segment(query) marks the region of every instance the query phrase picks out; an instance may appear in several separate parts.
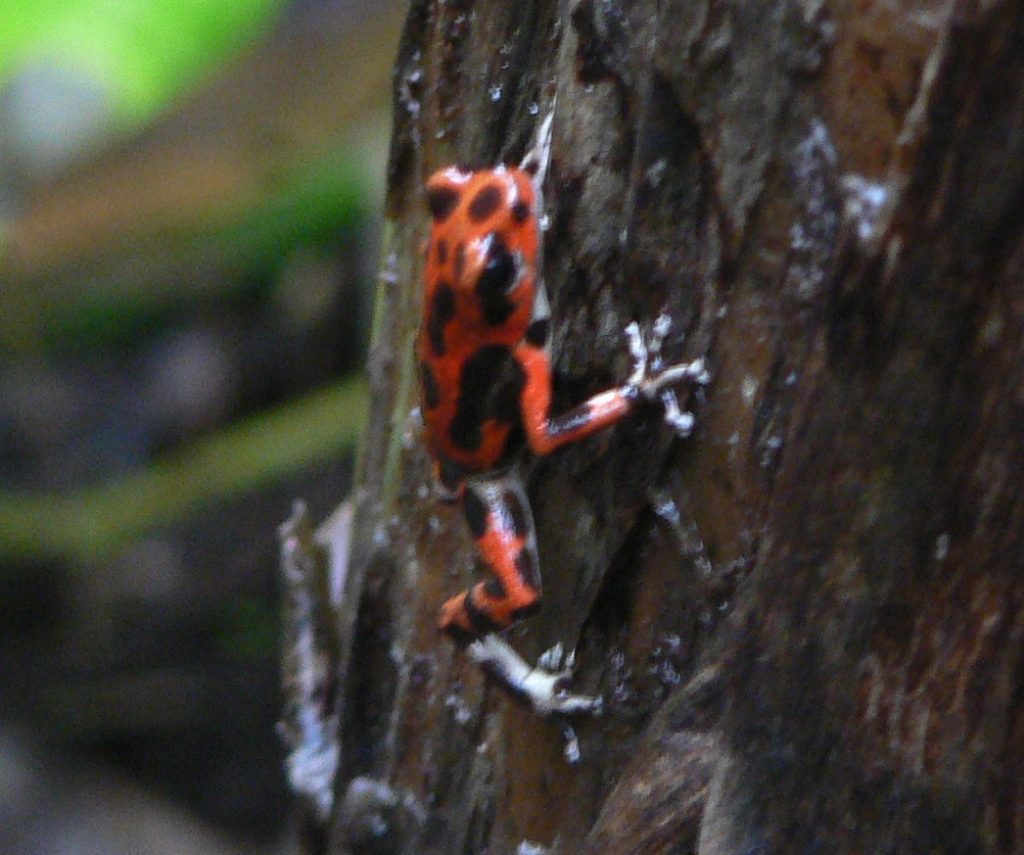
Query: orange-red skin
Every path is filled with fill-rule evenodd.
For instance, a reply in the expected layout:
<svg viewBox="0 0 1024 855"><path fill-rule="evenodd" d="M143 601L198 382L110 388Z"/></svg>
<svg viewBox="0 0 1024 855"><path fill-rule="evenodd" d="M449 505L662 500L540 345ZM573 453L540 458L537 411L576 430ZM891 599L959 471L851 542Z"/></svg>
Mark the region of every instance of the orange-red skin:
<svg viewBox="0 0 1024 855"><path fill-rule="evenodd" d="M483 426L483 441L478 449L468 451L452 441L449 429L455 414L462 369L468 359L484 345L495 344L514 348L521 340L530 321L535 294L538 235L532 179L527 173L511 167L467 173L452 167L436 173L428 183L428 193L447 188L461 194L458 204L443 222L434 221L428 245L424 277L424 323L417 346L418 358L431 367L441 394L438 407L424 408L425 440L428 450L436 457L442 457L460 466L467 474L490 471L503 462L508 436L514 425L491 418ZM497 233L511 252L520 256L520 280L510 298L517 308L501 326L490 326L483 317L474 288L485 263L485 237ZM443 330L444 352L441 356L433 352L427 330L428 317L442 282L450 285L455 295L455 315ZM468 214L471 200L485 186L499 186L504 197L491 216L476 223ZM531 212L524 221L517 222L511 211L518 200ZM458 247L464 248L462 270L457 270ZM448 247L442 258L437 250L441 241Z"/></svg>
<svg viewBox="0 0 1024 855"><path fill-rule="evenodd" d="M471 172L451 167L436 172L426 184L433 220L426 251L423 323L417 339L426 445L446 486L461 494L480 557L497 577L492 583L480 583L445 602L439 625L463 641L509 625L539 606L540 591L532 520L521 490L483 489L482 480L497 484L523 438L534 453L543 454L615 423L632 409L636 391L625 387L607 390L559 417L551 418L551 366L546 347L547 318L535 318L534 305L538 290L539 229L536 194L530 173L509 167ZM488 261L494 262L496 244L515 261L511 286L488 304L480 289Z"/></svg>

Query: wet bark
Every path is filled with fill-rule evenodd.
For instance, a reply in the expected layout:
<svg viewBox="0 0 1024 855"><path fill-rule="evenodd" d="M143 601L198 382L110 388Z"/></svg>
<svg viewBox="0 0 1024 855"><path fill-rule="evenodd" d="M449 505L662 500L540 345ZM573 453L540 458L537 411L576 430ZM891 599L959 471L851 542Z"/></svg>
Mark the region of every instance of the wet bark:
<svg viewBox="0 0 1024 855"><path fill-rule="evenodd" d="M391 229L380 292L372 370L374 404L361 462L343 620L342 757L331 852L513 852L526 841L566 853L1024 852L1024 663L1022 659L1024 407L1024 19L1016 2L683 2L419 2L412 5L398 59L388 213ZM674 320L670 357L708 356L714 381L694 404L699 428L690 440L675 441L654 411L529 467L529 488L538 526L546 609L510 636L527 657L559 641L578 648L577 688L605 695L606 715L577 724L583 760L567 765L556 724L535 719L486 682L434 628L439 605L478 573L459 512L428 497L429 463L416 440L412 340L419 315L420 246L426 227L422 182L439 165L517 162L557 91L544 272L553 301L559 404L572 403L629 373L622 328L666 308Z"/></svg>

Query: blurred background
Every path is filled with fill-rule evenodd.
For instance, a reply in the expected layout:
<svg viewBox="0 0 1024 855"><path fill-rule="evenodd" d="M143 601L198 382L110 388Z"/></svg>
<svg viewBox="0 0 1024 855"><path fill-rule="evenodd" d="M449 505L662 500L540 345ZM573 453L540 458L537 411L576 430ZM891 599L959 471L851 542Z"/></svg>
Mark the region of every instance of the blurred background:
<svg viewBox="0 0 1024 855"><path fill-rule="evenodd" d="M369 334L388 131L390 72L404 12L399 0L0 0L0 853L208 853L293 851L292 816L274 724L279 716L277 527L301 495L319 520L344 498L366 397L360 370Z"/></svg>

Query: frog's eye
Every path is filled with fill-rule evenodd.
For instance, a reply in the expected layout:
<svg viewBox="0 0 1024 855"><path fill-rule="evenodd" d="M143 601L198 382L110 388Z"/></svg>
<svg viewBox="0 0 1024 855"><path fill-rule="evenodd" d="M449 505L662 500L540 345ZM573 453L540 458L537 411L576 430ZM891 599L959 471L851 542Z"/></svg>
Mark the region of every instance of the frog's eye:
<svg viewBox="0 0 1024 855"><path fill-rule="evenodd" d="M484 299L489 296L504 295L516 284L517 264L515 256L509 252L504 242L496 235L490 235L486 252L486 262L476 286L479 296Z"/></svg>
<svg viewBox="0 0 1024 855"><path fill-rule="evenodd" d="M459 190L449 185L438 182L433 182L428 186L427 199L429 209L432 217L437 224L443 223L454 210L458 203L461 195Z"/></svg>

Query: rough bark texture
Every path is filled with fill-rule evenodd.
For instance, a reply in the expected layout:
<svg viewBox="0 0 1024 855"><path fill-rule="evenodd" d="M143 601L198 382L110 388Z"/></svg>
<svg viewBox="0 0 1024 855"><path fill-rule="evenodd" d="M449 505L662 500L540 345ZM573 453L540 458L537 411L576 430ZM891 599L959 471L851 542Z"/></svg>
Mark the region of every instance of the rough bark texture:
<svg viewBox="0 0 1024 855"><path fill-rule="evenodd" d="M1024 15L1018 2L659 0L508 3L416 1L410 11L398 62L389 206L392 228L379 305L372 369L376 397L358 485L347 601L341 795L356 776L388 784L393 799L365 800L363 811L382 810L387 832L370 834L353 798L331 830L332 852L507 853L528 840L567 853L1024 852L1024 661L1022 657L1024 418ZM559 640L579 648L578 688L605 694L607 715L578 725L583 760L567 766L556 725L535 719L490 685L434 629L439 604L477 574L460 513L427 497L428 463L415 438L412 339L418 316L424 177L441 164L479 166L518 160L552 92L557 93L545 273L553 303L560 403L574 402L629 372L621 329L634 317L648 323L664 305L674 318L673 357L708 355L714 379L698 409L696 436L676 443L654 413L531 466L530 491L539 528L546 610L511 635L527 657Z"/></svg>

